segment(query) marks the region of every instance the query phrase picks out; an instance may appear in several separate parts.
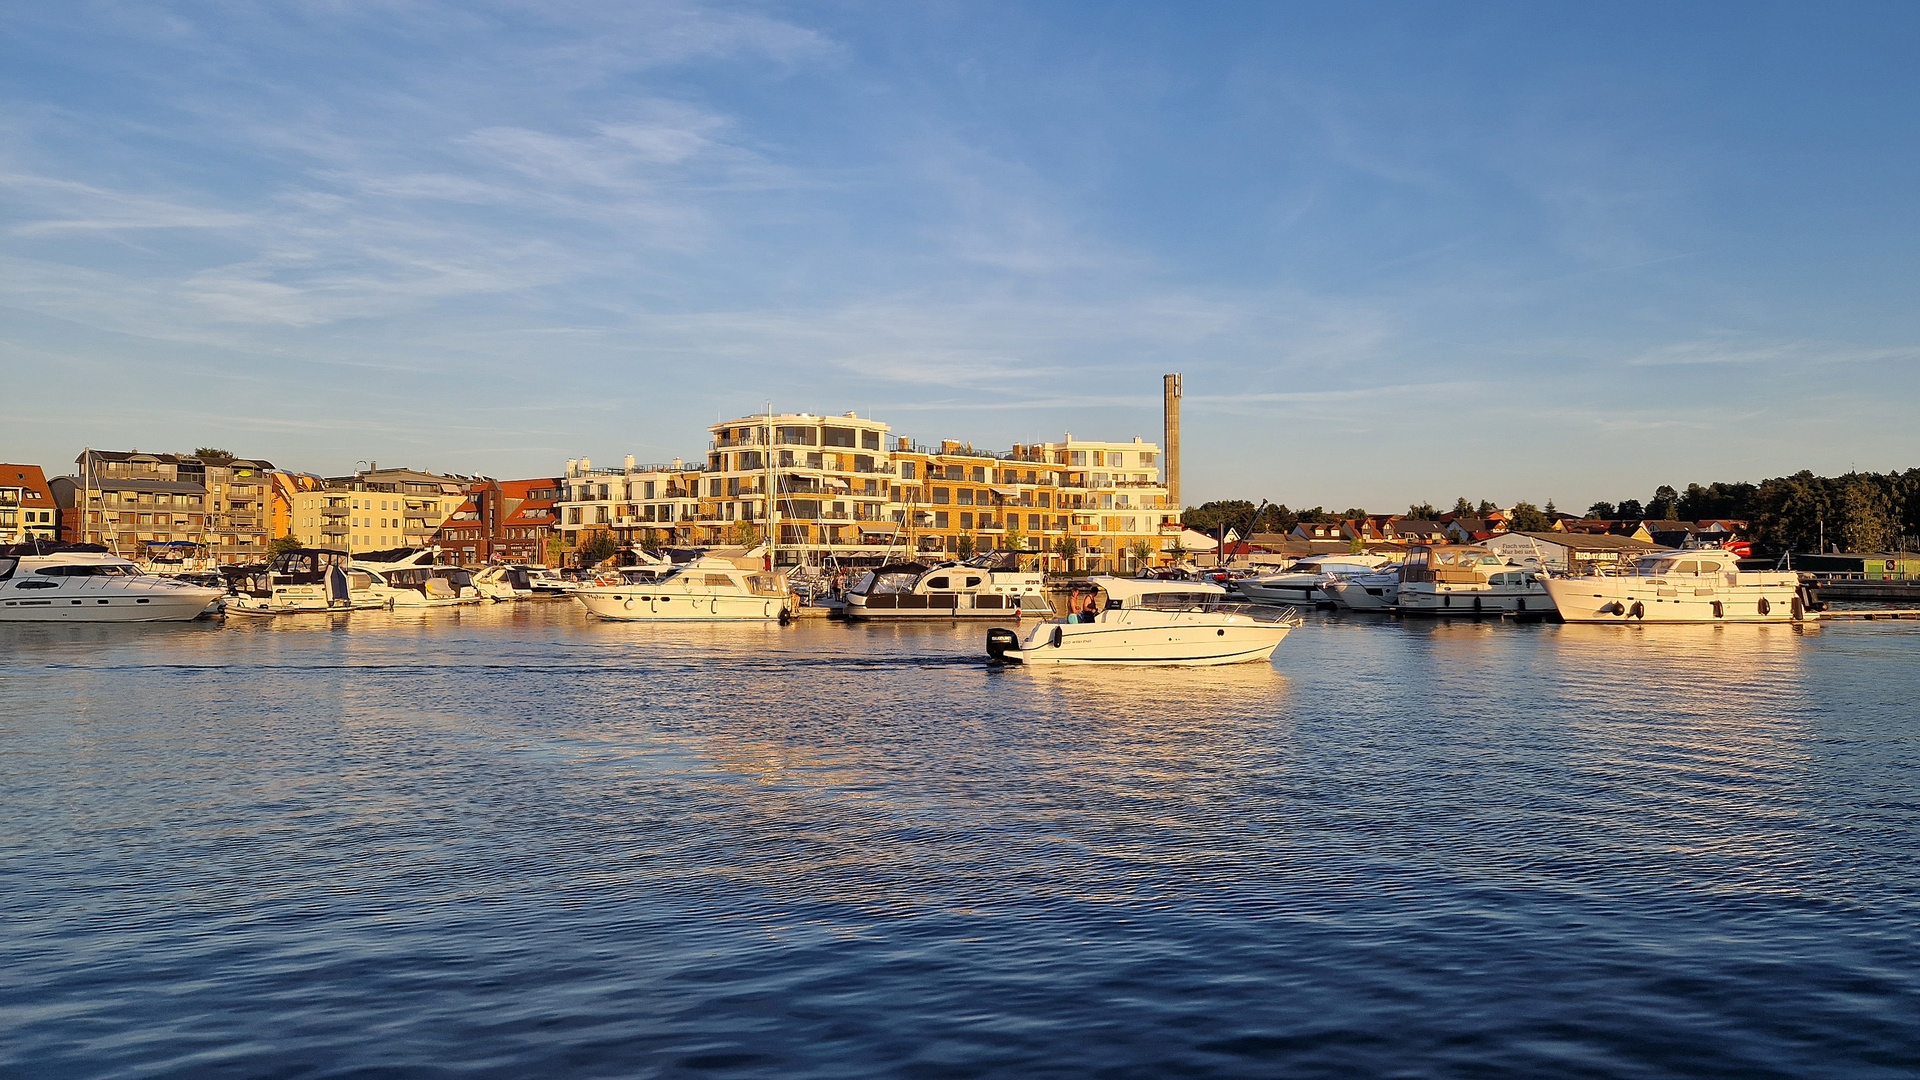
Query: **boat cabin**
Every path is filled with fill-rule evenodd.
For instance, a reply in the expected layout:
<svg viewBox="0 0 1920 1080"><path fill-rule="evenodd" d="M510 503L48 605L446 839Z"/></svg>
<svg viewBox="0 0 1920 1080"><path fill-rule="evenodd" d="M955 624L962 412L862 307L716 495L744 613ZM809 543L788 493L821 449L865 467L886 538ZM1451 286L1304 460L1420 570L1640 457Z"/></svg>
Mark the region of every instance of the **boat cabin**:
<svg viewBox="0 0 1920 1080"><path fill-rule="evenodd" d="M1475 545L1432 545L1414 547L1409 553L1401 570L1402 584L1434 583L1443 584L1510 584L1494 579L1508 573L1531 575L1533 571L1519 567L1512 567L1498 554L1486 548Z"/></svg>
<svg viewBox="0 0 1920 1080"><path fill-rule="evenodd" d="M1682 549L1657 552L1643 556L1636 561L1634 572L1636 576L1696 575L1714 575L1739 572L1738 557L1735 553L1717 549Z"/></svg>

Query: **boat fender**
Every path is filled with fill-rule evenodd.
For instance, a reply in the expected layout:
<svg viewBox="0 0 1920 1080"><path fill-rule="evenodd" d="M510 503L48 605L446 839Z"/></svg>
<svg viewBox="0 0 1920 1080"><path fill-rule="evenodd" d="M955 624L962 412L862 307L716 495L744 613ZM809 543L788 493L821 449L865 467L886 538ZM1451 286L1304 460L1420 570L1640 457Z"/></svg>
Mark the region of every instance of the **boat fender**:
<svg viewBox="0 0 1920 1080"><path fill-rule="evenodd" d="M1760 615L1768 615L1772 606L1767 598L1763 597L1758 600L1757 610Z"/></svg>
<svg viewBox="0 0 1920 1080"><path fill-rule="evenodd" d="M1049 644L1053 647L1057 648L1061 646L1063 639L1063 629L1059 626L1055 626L1052 631Z"/></svg>
<svg viewBox="0 0 1920 1080"><path fill-rule="evenodd" d="M1712 610L1715 618L1724 618L1724 607L1723 602L1719 600L1712 601Z"/></svg>
<svg viewBox="0 0 1920 1080"><path fill-rule="evenodd" d="M1478 596L1474 597L1472 606L1475 613L1480 613L1482 610L1482 598Z"/></svg>
<svg viewBox="0 0 1920 1080"><path fill-rule="evenodd" d="M1622 616L1626 615L1626 609L1624 604L1620 602L1614 602L1604 606L1600 609L1602 613L1607 613Z"/></svg>
<svg viewBox="0 0 1920 1080"><path fill-rule="evenodd" d="M624 608L631 610L634 606L634 600L630 599L624 601Z"/></svg>
<svg viewBox="0 0 1920 1080"><path fill-rule="evenodd" d="M783 606L780 611L778 618L779 624L783 626L790 625L793 621L793 614L791 609Z"/></svg>
<svg viewBox="0 0 1920 1080"><path fill-rule="evenodd" d="M1806 612L1802 599L1799 595L1795 595L1791 602L1791 612L1793 620L1800 620L1804 619Z"/></svg>
<svg viewBox="0 0 1920 1080"><path fill-rule="evenodd" d="M1644 618L1645 613L1643 604L1639 601L1635 601L1628 613L1630 617L1638 619Z"/></svg>

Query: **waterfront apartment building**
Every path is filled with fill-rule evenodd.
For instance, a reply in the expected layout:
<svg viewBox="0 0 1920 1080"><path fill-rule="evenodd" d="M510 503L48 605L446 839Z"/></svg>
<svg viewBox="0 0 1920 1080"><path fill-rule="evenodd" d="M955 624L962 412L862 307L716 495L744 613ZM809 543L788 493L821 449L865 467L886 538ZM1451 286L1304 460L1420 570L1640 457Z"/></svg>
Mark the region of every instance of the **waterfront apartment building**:
<svg viewBox="0 0 1920 1080"><path fill-rule="evenodd" d="M326 479L314 490L292 492L293 536L305 546L335 549L355 553L405 547L430 546L451 513L466 501L472 478L407 469L380 469L376 467L348 476Z"/></svg>
<svg viewBox="0 0 1920 1080"><path fill-rule="evenodd" d="M706 466L652 466L597 470L586 459L568 462L559 528L573 547L599 532L644 546L755 546L766 537L770 504L779 517L778 551L782 565L821 566L829 559L948 557L995 550L1029 553L1040 566L1070 568L1059 552L1062 538L1073 539L1071 568L1123 573L1165 558L1180 532L1179 514L1160 479L1160 447L1140 440L1110 442L1075 439L1018 446L1000 455L951 440L930 448L893 435L888 424L847 413L836 416L792 413L745 417L714 424Z"/></svg>
<svg viewBox="0 0 1920 1080"><path fill-rule="evenodd" d="M55 479L55 497L63 508L72 510L72 536L84 542L101 544L128 558L203 557L224 565L259 562L267 558L272 464L263 460L95 450L87 449L75 460L79 475Z"/></svg>
<svg viewBox="0 0 1920 1080"><path fill-rule="evenodd" d="M496 562L523 563L538 566L545 565L547 541L554 533L554 506L564 481L557 477L502 481L483 479L469 486L467 499L455 508L443 524L436 539L448 558L467 566L481 566Z"/></svg>
<svg viewBox="0 0 1920 1080"><path fill-rule="evenodd" d="M629 455L622 468L595 468L589 458L568 460L553 511L552 527L572 548L603 534L616 544L632 543L648 549L677 546L715 546L729 543L729 527L715 520L702 520L701 503L705 467L676 459L669 463L641 464Z"/></svg>
<svg viewBox="0 0 1920 1080"><path fill-rule="evenodd" d="M61 525L59 507L41 466L37 465L0 463L0 546L35 540L53 540L59 538Z"/></svg>

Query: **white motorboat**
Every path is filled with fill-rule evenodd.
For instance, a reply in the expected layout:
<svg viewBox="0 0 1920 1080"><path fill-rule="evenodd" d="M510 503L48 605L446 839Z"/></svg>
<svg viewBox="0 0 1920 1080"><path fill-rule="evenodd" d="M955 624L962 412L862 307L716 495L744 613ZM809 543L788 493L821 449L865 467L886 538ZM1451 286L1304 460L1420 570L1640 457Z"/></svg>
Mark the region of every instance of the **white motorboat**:
<svg viewBox="0 0 1920 1080"><path fill-rule="evenodd" d="M1397 605L1401 582L1401 566L1387 565L1372 573L1341 577L1336 576L1322 585L1322 589L1338 606L1357 612L1389 612Z"/></svg>
<svg viewBox="0 0 1920 1080"><path fill-rule="evenodd" d="M382 608L390 605L388 600L370 594L368 575L349 569L350 557L347 552L327 549L295 549L278 553L268 564L223 569L229 584L223 607L227 614L272 615Z"/></svg>
<svg viewBox="0 0 1920 1080"><path fill-rule="evenodd" d="M602 572L593 584L574 589L571 595L592 614L603 619L623 621L761 621L789 619L796 604L782 571L755 571L723 558L703 557L686 564L637 566Z"/></svg>
<svg viewBox="0 0 1920 1080"><path fill-rule="evenodd" d="M484 598L495 601L506 601L531 598L535 593L529 569L519 564L493 564L472 574L473 585Z"/></svg>
<svg viewBox="0 0 1920 1080"><path fill-rule="evenodd" d="M1334 602L1324 587L1331 579L1373 572L1390 561L1386 557L1367 554L1331 554L1302 558L1282 573L1243 580L1236 583L1235 592L1255 603L1326 605Z"/></svg>
<svg viewBox="0 0 1920 1080"><path fill-rule="evenodd" d="M562 596L576 588L578 583L565 579L559 570L541 567L527 569L529 587L538 596Z"/></svg>
<svg viewBox="0 0 1920 1080"><path fill-rule="evenodd" d="M1684 549L1650 553L1639 558L1629 573L1546 578L1544 585L1562 619L1570 623L1710 623L1799 621L1809 618L1810 604L1796 572L1742 572L1735 553L1713 549Z"/></svg>
<svg viewBox="0 0 1920 1080"><path fill-rule="evenodd" d="M0 622L130 622L189 621L205 613L221 599L223 590L147 574L130 560L113 555L97 545L23 544L0 548Z"/></svg>
<svg viewBox="0 0 1920 1080"><path fill-rule="evenodd" d="M1487 548L1471 545L1432 545L1413 548L1401 573L1398 609L1401 613L1443 616L1472 616L1486 614L1547 614L1555 607L1540 576L1537 560L1531 565L1509 562Z"/></svg>
<svg viewBox="0 0 1920 1080"><path fill-rule="evenodd" d="M1302 618L1292 610L1229 601L1223 588L1209 584L1145 579L1090 578L1087 583L1104 594L1091 617L1080 614L1039 622L1022 636L1007 628L990 628L987 638L988 658L1001 663L1134 666L1212 666L1266 660Z"/></svg>
<svg viewBox="0 0 1920 1080"><path fill-rule="evenodd" d="M1044 576L1037 572L995 569L978 562L942 562L931 566L917 563L890 564L861 575L846 593L843 614L849 619L959 619L964 618L1019 619L1024 611L1050 611L1043 594Z"/></svg>
<svg viewBox="0 0 1920 1080"><path fill-rule="evenodd" d="M387 601L395 608L443 607L479 603L482 597L467 571L457 566L436 564L432 549L418 549L387 560L368 556L352 561L350 569L367 575L366 595Z"/></svg>

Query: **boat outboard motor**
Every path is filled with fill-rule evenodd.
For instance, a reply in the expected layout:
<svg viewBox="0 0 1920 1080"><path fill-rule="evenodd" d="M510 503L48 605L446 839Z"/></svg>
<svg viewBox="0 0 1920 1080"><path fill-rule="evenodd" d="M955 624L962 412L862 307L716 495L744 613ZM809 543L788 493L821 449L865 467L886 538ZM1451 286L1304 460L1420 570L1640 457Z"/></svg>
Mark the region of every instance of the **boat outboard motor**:
<svg viewBox="0 0 1920 1080"><path fill-rule="evenodd" d="M328 568L325 579L325 589L329 606L339 604L343 605L351 603L349 582L345 571L336 565Z"/></svg>
<svg viewBox="0 0 1920 1080"><path fill-rule="evenodd" d="M1019 662L1018 656L1010 660L1006 655L1009 650L1017 650L1018 636L1011 630L1000 627L988 629L986 647L990 660L998 662Z"/></svg>

